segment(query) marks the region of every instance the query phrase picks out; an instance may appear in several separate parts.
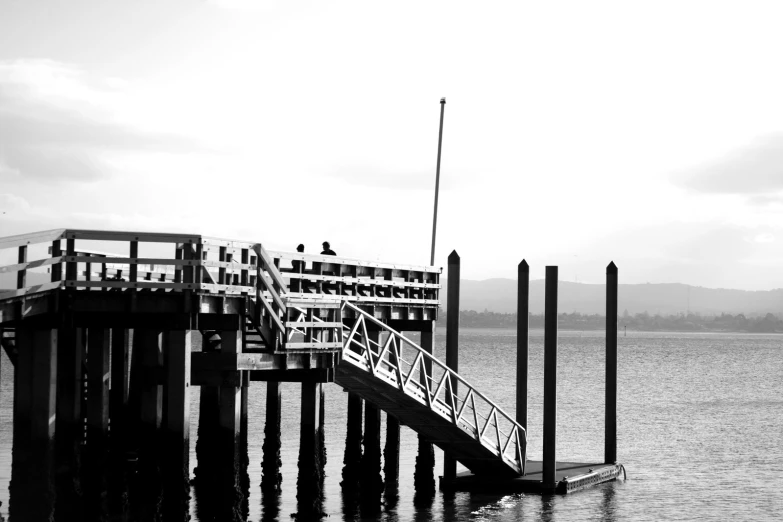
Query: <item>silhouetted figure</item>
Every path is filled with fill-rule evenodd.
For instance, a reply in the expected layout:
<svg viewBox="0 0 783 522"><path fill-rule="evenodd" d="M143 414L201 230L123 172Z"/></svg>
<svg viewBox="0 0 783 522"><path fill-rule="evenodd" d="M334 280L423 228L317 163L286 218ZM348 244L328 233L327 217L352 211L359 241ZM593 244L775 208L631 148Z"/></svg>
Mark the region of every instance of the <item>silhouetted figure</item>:
<svg viewBox="0 0 783 522"><path fill-rule="evenodd" d="M292 260L292 272L298 274L302 274L304 271L306 266L306 262L302 260ZM291 278L291 292L299 292L301 287L301 278ZM304 248L305 248L303 244L299 244L297 247L297 253L304 253Z"/></svg>
<svg viewBox="0 0 783 522"><path fill-rule="evenodd" d="M332 250L331 250L329 242L325 241L322 245L323 246L323 250L320 255L330 255L334 256L337 254Z"/></svg>

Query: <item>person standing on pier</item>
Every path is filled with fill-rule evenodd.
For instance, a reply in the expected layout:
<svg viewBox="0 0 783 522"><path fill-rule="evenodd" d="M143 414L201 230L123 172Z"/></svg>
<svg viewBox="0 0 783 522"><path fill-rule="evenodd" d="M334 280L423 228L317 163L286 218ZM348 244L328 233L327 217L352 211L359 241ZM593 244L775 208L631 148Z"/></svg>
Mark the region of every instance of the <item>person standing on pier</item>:
<svg viewBox="0 0 783 522"><path fill-rule="evenodd" d="M327 255L336 256L336 254L330 247L330 243L326 241L322 243L323 249L323 250L320 255Z"/></svg>
<svg viewBox="0 0 783 522"><path fill-rule="evenodd" d="M292 273L303 274L306 267L306 261L302 260L292 260ZM290 286L291 286L291 291L296 292L300 292L301 282L301 278L292 278ZM297 253L304 253L305 248L303 244L299 244L297 247Z"/></svg>

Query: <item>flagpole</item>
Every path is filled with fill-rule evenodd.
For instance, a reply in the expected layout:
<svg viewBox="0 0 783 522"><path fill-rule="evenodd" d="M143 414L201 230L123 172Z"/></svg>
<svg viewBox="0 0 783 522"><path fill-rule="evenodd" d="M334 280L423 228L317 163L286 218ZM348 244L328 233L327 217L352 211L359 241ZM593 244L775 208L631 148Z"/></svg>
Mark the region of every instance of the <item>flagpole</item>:
<svg viewBox="0 0 783 522"><path fill-rule="evenodd" d="M444 96L440 101L441 106L439 135L436 174L435 196L434 203L433 228L432 232L431 253L431 257L430 266L434 266L436 237L437 216L438 206L439 184L441 157L441 153L444 113L446 100Z"/></svg>

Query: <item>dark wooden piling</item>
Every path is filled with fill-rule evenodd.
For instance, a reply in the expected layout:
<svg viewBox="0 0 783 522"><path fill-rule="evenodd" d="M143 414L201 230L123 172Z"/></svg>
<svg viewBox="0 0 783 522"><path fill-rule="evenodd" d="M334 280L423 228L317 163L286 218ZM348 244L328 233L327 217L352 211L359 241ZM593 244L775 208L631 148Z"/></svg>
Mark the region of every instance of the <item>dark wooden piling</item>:
<svg viewBox="0 0 783 522"><path fill-rule="evenodd" d="M517 359L516 420L523 428L528 429L528 401L529 348L529 266L524 258L518 266L518 296L517 319Z"/></svg>
<svg viewBox="0 0 783 522"><path fill-rule="evenodd" d="M141 413L140 418L145 436L156 438L162 422L163 393L162 378L163 357L162 336L162 331L146 329L136 329L133 336L138 340L142 369L142 377L143 385L141 395Z"/></svg>
<svg viewBox="0 0 783 522"><path fill-rule="evenodd" d="M220 387L213 385L202 385L200 389L199 408L199 418L197 430L196 451L197 466L194 470L194 484L197 514L200 520L216 520L220 518L220 493L221 489L220 464L222 457L219 450L219 435ZM202 344L202 352L213 352L218 350L219 346L209 343L214 334L203 335Z"/></svg>
<svg viewBox="0 0 783 522"><path fill-rule="evenodd" d="M545 291L544 374L544 415L543 438L543 489L548 490L554 490L556 486L556 438L557 406L557 318L558 266L546 266Z"/></svg>
<svg viewBox="0 0 783 522"><path fill-rule="evenodd" d="M323 512L323 492L322 488L323 470L321 466L318 430L320 422L320 400L322 383L307 381L302 383L301 406L300 444L298 460L297 495L298 516L303 519L320 516Z"/></svg>
<svg viewBox="0 0 783 522"><path fill-rule="evenodd" d="M165 487L164 500L164 519L169 520L182 519L184 513L188 513L189 495L190 404L191 354L192 347L191 340L192 333L188 330L174 330L165 332L166 382L165 391L166 421L164 438L166 451L164 458Z"/></svg>
<svg viewBox="0 0 783 522"><path fill-rule="evenodd" d="M249 467L248 425L249 415L249 373L243 370L240 374L242 383L241 390L240 422L239 465L239 483L242 495L241 507L242 519L246 520L249 513L250 478L248 473Z"/></svg>
<svg viewBox="0 0 783 522"><path fill-rule="evenodd" d="M618 288L618 268L611 261L607 268L606 276L607 280L606 285L606 369L605 444L605 463L613 463L617 461L617 334Z"/></svg>
<svg viewBox="0 0 783 522"><path fill-rule="evenodd" d="M347 404L347 425L344 457L343 462L341 487L350 492L354 492L358 491L358 485L361 474L362 449L361 446L362 441L363 415L363 400L357 395L349 392Z"/></svg>
<svg viewBox="0 0 783 522"><path fill-rule="evenodd" d="M57 415L55 423L56 441L55 439L56 484L57 490L56 511L66 518L80 519L84 516L81 510L83 489L82 484L82 458L81 451L84 434L82 422L83 397L82 374L83 361L86 350L86 333L84 329L70 326L61 326L58 331L57 392Z"/></svg>
<svg viewBox="0 0 783 522"><path fill-rule="evenodd" d="M281 436L281 409L282 399L280 382L274 381L267 381L266 416L264 433L261 488L264 493L281 491L282 482L281 465L282 467L281 452L282 445Z"/></svg>
<svg viewBox="0 0 783 522"><path fill-rule="evenodd" d="M395 417L387 413L386 418L386 437L383 455L384 461L383 470L385 502L388 507L393 507L398 499L399 485L400 440L400 421ZM392 364L396 366L400 363L392 350L389 354L389 359Z"/></svg>
<svg viewBox="0 0 783 522"><path fill-rule="evenodd" d="M163 387L164 373L164 333L159 329L134 329L134 351L138 350L141 382L139 396L140 407L139 422L136 443L138 447L138 491L136 505L140 511L138 517L142 519L152 519L161 516L160 510L162 506L163 494L163 477L161 472L160 459L164 452L161 437L164 391Z"/></svg>
<svg viewBox="0 0 783 522"><path fill-rule="evenodd" d="M446 339L446 366L456 373L458 372L459 350L459 313L460 291L460 257L456 251L452 251L448 258L447 326ZM444 467L443 478L450 481L456 477L456 460L444 453ZM458 392L456 380L451 385L447 380L446 396L452 395L456 396ZM458 404L455 398L454 404Z"/></svg>
<svg viewBox="0 0 783 522"><path fill-rule="evenodd" d="M14 418L14 442L10 491L12 499L8 510L12 520L49 520L55 507L54 458L55 449L54 444L56 412L58 330L50 328L22 328L16 331L18 355L15 373Z"/></svg>
<svg viewBox="0 0 783 522"><path fill-rule="evenodd" d="M223 512L222 517L228 519L241 519L241 506L244 496L241 489L240 476L240 449L241 403L242 396L241 383L241 372L224 372L224 381L220 387L219 398L220 403L218 443L220 447L219 452L221 456L219 464L220 468L219 474L221 482L220 500L220 508ZM242 340L242 334L240 330L225 330L220 332L221 342L221 352L225 354L235 354L241 352Z"/></svg>
<svg viewBox="0 0 783 522"><path fill-rule="evenodd" d="M106 492L108 467L107 455L109 428L110 344L110 329L90 326L87 330L86 414L87 436L83 464L84 518L88 520L100 520L106 517L108 509ZM69 244L69 250L73 247Z"/></svg>
<svg viewBox="0 0 783 522"><path fill-rule="evenodd" d="M320 403L319 410L318 438L319 454L320 463L322 469L326 466L327 460L327 454L325 428L325 402L326 404L325 395L325 386L321 386L319 399ZM321 476L322 485L325 476L322 471Z"/></svg>
<svg viewBox="0 0 783 522"><path fill-rule="evenodd" d="M32 499L29 487L31 471L29 463L31 458L32 449L31 440L31 424L33 396L33 332L28 329L16 329L17 358L14 371L13 424L12 468L11 480L9 486L10 501L9 506L9 513L13 520L26 518L26 511Z"/></svg>
<svg viewBox="0 0 783 522"><path fill-rule="evenodd" d="M108 439L109 421L110 351L110 330L105 328L89 328L87 334L88 340L87 363L87 445L97 453L103 454Z"/></svg>
<svg viewBox="0 0 783 522"><path fill-rule="evenodd" d="M379 512L381 505L381 497L383 490L383 480L381 476L381 457L380 444L381 420L380 409L369 401L365 401L364 424L364 434L363 443L364 451L362 459L361 500L362 514L367 515Z"/></svg>
<svg viewBox="0 0 783 522"><path fill-rule="evenodd" d="M415 464L414 475L414 487L417 498L423 501L433 496L435 492L434 466L435 462L434 449L432 443L419 435L418 438L418 451ZM421 347L428 353L432 354L434 347L435 321L430 321L430 326L421 331ZM431 362L427 361L422 371L422 381L427 383L426 388L431 388L429 379L432 377L432 369Z"/></svg>
<svg viewBox="0 0 783 522"><path fill-rule="evenodd" d="M113 452L118 458L124 449L129 429L128 413L130 392L131 348L129 330L124 328L113 328L111 332L111 369L109 406L110 410L110 435Z"/></svg>
<svg viewBox="0 0 783 522"><path fill-rule="evenodd" d="M349 497L357 493L361 472L362 452L363 404L363 399L359 396L349 391L347 405L347 422L345 448L343 463L341 485L345 494ZM356 347L351 347L352 350L356 351Z"/></svg>

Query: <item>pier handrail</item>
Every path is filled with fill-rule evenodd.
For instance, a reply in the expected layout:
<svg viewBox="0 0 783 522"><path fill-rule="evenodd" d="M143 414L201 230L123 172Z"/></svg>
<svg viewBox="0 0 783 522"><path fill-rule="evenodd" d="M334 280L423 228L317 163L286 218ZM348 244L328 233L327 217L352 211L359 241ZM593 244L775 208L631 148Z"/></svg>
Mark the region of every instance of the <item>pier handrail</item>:
<svg viewBox="0 0 783 522"><path fill-rule="evenodd" d="M404 393L469 434L519 473L524 475L526 456L526 433L524 428L511 416L444 363L398 332L348 301L344 301L341 306L354 312L356 320L352 328L344 327L344 344L343 359L363 367L388 385L395 386ZM371 340L367 334L367 320L390 335L383 346ZM416 354L412 364L403 357L403 346L410 346ZM434 391L435 379L431 379L424 369L431 365L433 376L437 368L440 377ZM482 402L486 410L479 411L477 404ZM486 436L493 427L494 438ZM501 428L501 422L506 426L505 430ZM409 367L405 368L403 363L407 363ZM442 391L445 398L440 397Z"/></svg>
<svg viewBox="0 0 783 522"><path fill-rule="evenodd" d="M141 289L254 295L259 285L262 293L281 309L285 311L286 299L343 299L385 306L437 308L438 302L440 268L379 262L339 257L270 251L259 241L243 241L180 233L134 232L64 229L44 231L0 238L0 251L7 255L12 248L19 248L18 262L0 267L0 274L18 273L16 288L0 292L0 299L20 297L65 287L89 290L114 290ZM140 257L139 246L148 243L171 243L176 255ZM83 249L82 240L127 245L123 248L101 247L102 252ZM312 265L311 269L295 272L292 268L294 261L301 261L298 266ZM48 255L44 257L36 245L50 243ZM288 280L298 280L298 292L292 292ZM34 284L27 285L28 274L35 274ZM259 265L265 277L260 280ZM109 253L124 250L130 253Z"/></svg>

